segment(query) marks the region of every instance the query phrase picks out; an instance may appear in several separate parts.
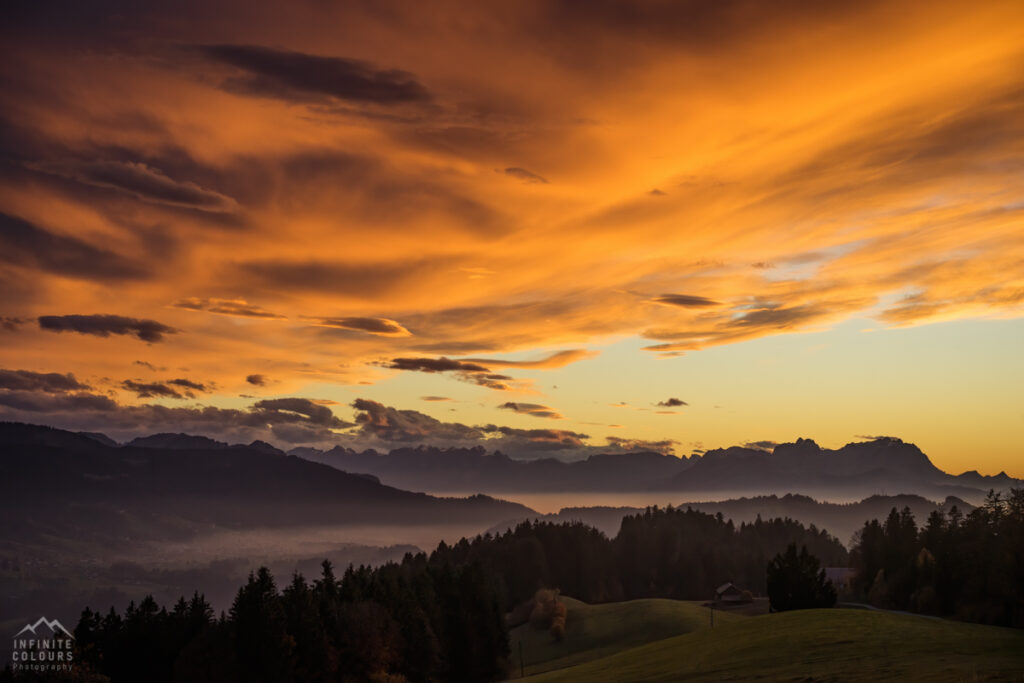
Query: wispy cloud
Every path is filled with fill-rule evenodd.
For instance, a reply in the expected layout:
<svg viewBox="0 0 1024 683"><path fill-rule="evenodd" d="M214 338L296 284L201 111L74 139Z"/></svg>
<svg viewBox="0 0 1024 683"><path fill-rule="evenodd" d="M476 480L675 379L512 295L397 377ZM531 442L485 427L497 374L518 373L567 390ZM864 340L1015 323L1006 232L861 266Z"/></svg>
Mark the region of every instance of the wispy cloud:
<svg viewBox="0 0 1024 683"><path fill-rule="evenodd" d="M536 417L555 419L564 419L564 417L552 408L541 404L514 402L507 402L498 406L499 409L509 410L514 412Z"/></svg>
<svg viewBox="0 0 1024 683"><path fill-rule="evenodd" d="M271 312L259 306L250 304L244 299L197 298L193 297L179 300L173 303L171 307L197 311L204 311L223 315L274 320L286 319L286 316Z"/></svg>
<svg viewBox="0 0 1024 683"><path fill-rule="evenodd" d="M322 318L316 319L315 324L320 326L357 331L379 336L392 337L406 337L411 336L411 332L396 321L385 318L371 317L346 317L342 318Z"/></svg>

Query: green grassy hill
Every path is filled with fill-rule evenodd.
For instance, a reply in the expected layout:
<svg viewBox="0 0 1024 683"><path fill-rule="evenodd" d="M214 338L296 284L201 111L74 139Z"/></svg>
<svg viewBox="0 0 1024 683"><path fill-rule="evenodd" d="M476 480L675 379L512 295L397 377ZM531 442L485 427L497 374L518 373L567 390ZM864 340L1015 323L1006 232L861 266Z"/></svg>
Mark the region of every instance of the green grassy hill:
<svg viewBox="0 0 1024 683"><path fill-rule="evenodd" d="M619 683L661 681L868 681L889 680L912 681L1024 681L1024 631L889 613L844 609L798 611L724 621L713 629L701 629L686 635L673 637L563 669L527 678L532 682L578 681ZM621 625L624 631L631 630L629 623ZM642 624L645 615L640 612L637 616Z"/></svg>
<svg viewBox="0 0 1024 683"><path fill-rule="evenodd" d="M565 638L556 644L547 631L527 624L511 629L510 644L513 664L513 677L519 677L519 644L521 641L526 675L563 668L603 657L631 648L709 627L709 611L698 603L661 599L646 599L598 605L590 605L568 597L561 597L568 609ZM716 626L745 618L716 610L715 615Z"/></svg>

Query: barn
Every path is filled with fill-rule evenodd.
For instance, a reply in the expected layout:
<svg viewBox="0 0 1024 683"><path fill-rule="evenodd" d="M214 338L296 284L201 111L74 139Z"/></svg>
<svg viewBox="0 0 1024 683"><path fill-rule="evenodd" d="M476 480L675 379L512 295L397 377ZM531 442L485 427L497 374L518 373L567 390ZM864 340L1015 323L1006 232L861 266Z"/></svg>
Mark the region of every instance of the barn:
<svg viewBox="0 0 1024 683"><path fill-rule="evenodd" d="M744 596L744 592L731 582L727 582L719 586L715 591L715 602L723 605L739 604L750 601Z"/></svg>

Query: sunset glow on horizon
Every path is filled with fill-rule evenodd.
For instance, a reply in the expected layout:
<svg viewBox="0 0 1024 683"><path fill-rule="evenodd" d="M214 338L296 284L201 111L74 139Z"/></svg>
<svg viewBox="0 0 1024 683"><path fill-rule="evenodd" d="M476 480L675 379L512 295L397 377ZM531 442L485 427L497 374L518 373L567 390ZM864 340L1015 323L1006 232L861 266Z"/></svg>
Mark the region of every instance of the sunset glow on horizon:
<svg viewBox="0 0 1024 683"><path fill-rule="evenodd" d="M1020 2L760 3L297 3L284 10L265 3L186 3L162 8L115 1L19 8L3 28L0 133L0 418L102 432L120 440L159 431L188 431L231 441L267 440L284 447L462 445L566 459L611 450L653 449L683 455L719 447L812 438L828 448L885 434L915 443L945 471L1024 476L1024 9Z"/></svg>

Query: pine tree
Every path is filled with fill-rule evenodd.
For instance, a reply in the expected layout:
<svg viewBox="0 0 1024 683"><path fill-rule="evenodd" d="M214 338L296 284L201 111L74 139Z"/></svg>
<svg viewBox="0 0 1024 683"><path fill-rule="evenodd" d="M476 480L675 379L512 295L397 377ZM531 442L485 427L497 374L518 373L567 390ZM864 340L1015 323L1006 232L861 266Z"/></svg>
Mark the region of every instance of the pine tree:
<svg viewBox="0 0 1024 683"><path fill-rule="evenodd" d="M829 607L835 606L837 592L827 579L818 559L811 555L803 545L798 553L795 544L790 544L784 553L780 553L769 563L767 573L767 583L771 609L775 611Z"/></svg>

